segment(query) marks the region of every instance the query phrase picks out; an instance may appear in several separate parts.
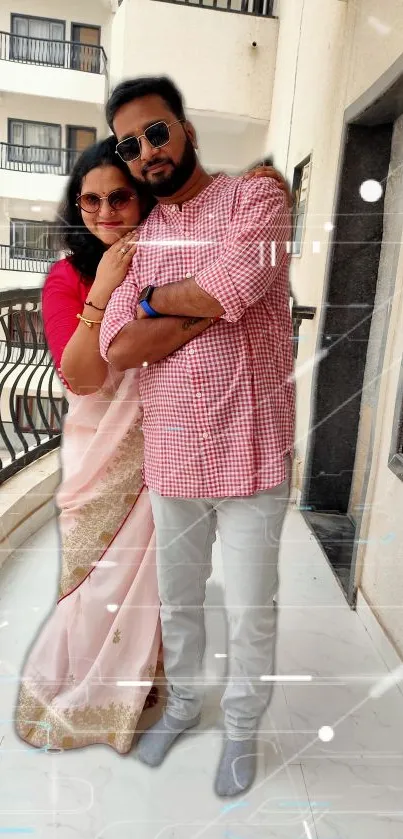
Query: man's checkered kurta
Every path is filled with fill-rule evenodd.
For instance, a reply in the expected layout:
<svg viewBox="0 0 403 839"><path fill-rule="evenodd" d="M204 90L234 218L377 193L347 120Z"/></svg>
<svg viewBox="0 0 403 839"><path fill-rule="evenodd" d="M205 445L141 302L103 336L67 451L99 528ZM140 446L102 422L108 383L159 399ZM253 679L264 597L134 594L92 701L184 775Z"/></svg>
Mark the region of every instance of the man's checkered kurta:
<svg viewBox="0 0 403 839"><path fill-rule="evenodd" d="M292 450L294 431L294 401L292 327L289 305L288 258L286 244L290 237L289 215L284 194L272 179L260 178L248 180L220 175L197 197L183 205L158 205L142 225L139 245L125 281L114 291L104 317L100 335L102 356L106 358L110 344L124 325L135 318L139 293L147 285L159 286L193 276L199 286L220 302L225 312L218 322L170 356L140 371L140 392L144 407L145 466L144 476L147 486L164 496L191 497L248 496L275 486L285 479L284 455Z"/></svg>

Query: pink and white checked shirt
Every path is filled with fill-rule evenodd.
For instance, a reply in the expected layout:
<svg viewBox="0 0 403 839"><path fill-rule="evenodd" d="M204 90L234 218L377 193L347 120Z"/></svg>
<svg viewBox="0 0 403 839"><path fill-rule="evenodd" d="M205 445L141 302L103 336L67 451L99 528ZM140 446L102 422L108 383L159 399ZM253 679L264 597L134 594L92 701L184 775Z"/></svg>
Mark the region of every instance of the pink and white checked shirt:
<svg viewBox="0 0 403 839"><path fill-rule="evenodd" d="M290 222L285 196L273 180L264 178L247 180L220 175L201 193L179 209L177 205L158 205L142 225L139 245L125 280L113 293L104 316L100 338L102 356L106 359L109 346L123 326L135 318L139 293L147 284L158 286L192 276L201 288L219 301L225 312L219 321L167 358L140 371L140 393L144 408L143 428L145 441L144 479L147 486L164 496L189 497L248 496L281 483L286 477L284 458L292 449L294 433L294 403L292 325L289 308L288 257L285 244L290 238Z"/></svg>

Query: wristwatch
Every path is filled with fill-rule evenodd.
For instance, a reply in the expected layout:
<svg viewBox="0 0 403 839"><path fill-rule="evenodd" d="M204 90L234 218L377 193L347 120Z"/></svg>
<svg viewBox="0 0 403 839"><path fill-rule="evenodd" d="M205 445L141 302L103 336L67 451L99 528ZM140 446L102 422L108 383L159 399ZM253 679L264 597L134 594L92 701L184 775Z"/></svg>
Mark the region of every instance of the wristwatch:
<svg viewBox="0 0 403 839"><path fill-rule="evenodd" d="M154 291L155 287L151 285L147 285L141 292L139 297L138 302L149 317L161 317L161 314L151 307L150 302L149 302Z"/></svg>

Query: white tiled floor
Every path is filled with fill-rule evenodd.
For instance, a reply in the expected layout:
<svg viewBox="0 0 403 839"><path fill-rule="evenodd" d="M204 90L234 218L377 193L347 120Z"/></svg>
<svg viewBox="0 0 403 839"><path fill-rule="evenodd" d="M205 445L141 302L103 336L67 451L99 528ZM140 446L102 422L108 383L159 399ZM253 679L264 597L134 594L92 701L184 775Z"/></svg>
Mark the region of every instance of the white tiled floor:
<svg viewBox="0 0 403 839"><path fill-rule="evenodd" d="M58 568L55 522L41 529L0 572L0 718L0 834L32 835L34 839L221 839L403 839L403 695L395 685L377 699L370 698L370 688L389 672L356 613L351 612L322 554L298 512L292 510L287 518L282 547L279 621L278 674L312 676L312 681L278 684L263 723L259 748L259 776L253 789L242 798L224 802L213 796L212 783L221 741L219 698L223 661L213 655L225 649L225 626L217 544L214 573L209 586L208 611L208 650L206 666L209 678L218 682L209 692L201 729L178 743L160 769L151 771L137 762L134 752L123 758L103 746L51 756L26 747L14 735L11 719L20 665L31 640L52 606L56 591ZM335 734L329 742L323 742L317 734L323 726L329 726Z"/></svg>

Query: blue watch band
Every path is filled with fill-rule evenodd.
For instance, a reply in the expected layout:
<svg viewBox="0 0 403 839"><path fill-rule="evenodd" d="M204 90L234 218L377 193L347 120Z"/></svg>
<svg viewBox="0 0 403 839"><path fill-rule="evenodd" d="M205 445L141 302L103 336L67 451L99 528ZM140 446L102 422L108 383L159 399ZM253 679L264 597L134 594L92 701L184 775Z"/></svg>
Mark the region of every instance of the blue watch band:
<svg viewBox="0 0 403 839"><path fill-rule="evenodd" d="M147 301L144 300L140 302L140 304L143 309L149 317L160 317L161 315L153 309Z"/></svg>

